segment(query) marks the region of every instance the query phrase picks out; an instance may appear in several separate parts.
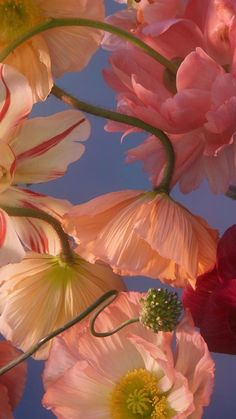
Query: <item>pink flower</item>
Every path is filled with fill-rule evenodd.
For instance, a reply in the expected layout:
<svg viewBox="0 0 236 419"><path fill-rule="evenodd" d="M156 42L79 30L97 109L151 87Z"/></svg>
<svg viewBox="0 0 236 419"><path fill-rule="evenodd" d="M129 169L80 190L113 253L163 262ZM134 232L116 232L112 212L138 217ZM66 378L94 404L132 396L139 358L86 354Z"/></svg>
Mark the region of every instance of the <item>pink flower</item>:
<svg viewBox="0 0 236 419"><path fill-rule="evenodd" d="M65 231L77 238L79 245L79 253L92 262L98 259L110 264L114 271L122 275L144 275L160 280L173 286L184 287L188 282L195 283L195 278L199 272L205 272L214 266L217 240L217 232L209 227L203 219L193 215L187 210L171 199L168 195L142 191L128 190L117 192L109 193L93 199L86 203L73 207L64 218L64 225Z"/></svg>
<svg viewBox="0 0 236 419"><path fill-rule="evenodd" d="M70 163L80 158L84 151L84 146L79 142L87 139L90 133L90 125L82 113L74 110L61 112L51 116L25 120L33 105L31 90L25 78L14 69L6 65L0 65L0 91L1 95L0 114L0 206L13 206L37 208L50 213L59 220L71 205L66 201L44 196L19 187L18 184L38 183L52 180L63 175ZM16 217L12 219L17 233L27 248L37 251L56 254L60 248L57 236L49 225L39 220ZM17 243L13 238L11 245L14 247Z"/></svg>
<svg viewBox="0 0 236 419"><path fill-rule="evenodd" d="M26 377L27 367L26 363L22 363L10 371L1 376L0 377L0 419L13 419L12 411L13 411L19 402L22 396L24 390ZM19 356L20 354L9 342L5 341L0 341L0 367L2 367L11 361Z"/></svg>
<svg viewBox="0 0 236 419"><path fill-rule="evenodd" d="M173 418L201 418L203 413L203 407L209 403L213 385L214 373L214 365L204 341L193 327L189 316L185 316L176 331L176 352L172 353L171 344L174 334L160 332L156 334L144 328L140 323L128 327L110 337L101 339L92 336L85 321L55 339L44 373L44 383L46 391L43 400L43 405L61 419L83 418L87 417L91 418L100 417L104 419L118 418L122 419L148 417L158 418L166 416ZM110 330L125 320L139 315L139 301L141 294L132 292L127 294L121 293L116 301L100 315L97 324L97 330Z"/></svg>
<svg viewBox="0 0 236 419"><path fill-rule="evenodd" d="M181 191L185 194L198 187L206 177L214 193L225 193L229 185L236 183L235 150L235 85L236 35L235 3L230 0L183 1L179 0L159 1L142 0L137 6L138 26L135 17L137 11L123 11L110 17L110 21L122 26L130 24L129 29L146 42L169 59L176 59L180 65L175 79L161 66L152 59L143 55L140 51L123 43L117 44L110 60L113 69L104 71L105 78L109 85L117 91L118 110L127 114L133 115L166 132L173 144L176 155L176 162L172 185L179 182ZM143 160L144 168L149 174L154 186L158 186L165 163L165 156L158 142L149 137L145 143L129 151L127 161ZM120 130L128 132L130 127L120 124L108 123L107 130ZM111 50L112 42L106 42L106 47ZM231 72L226 74L225 69Z"/></svg>
<svg viewBox="0 0 236 419"><path fill-rule="evenodd" d="M236 354L236 324L235 320L236 316L236 254L235 250L236 236L236 224L227 230L219 241L217 253L217 260L215 268L210 272L198 277L195 290L189 287L184 291L183 298L183 303L185 307L190 309L196 326L200 328L201 333L208 345L210 351L232 354Z"/></svg>
<svg viewBox="0 0 236 419"><path fill-rule="evenodd" d="M26 76L29 82L33 92L34 100L42 100L46 98L52 88L53 82L52 76L59 77L64 73L70 71L79 71L85 67L98 47L102 35L101 31L95 29L83 27L58 27L39 34L30 39L14 50L7 58L5 62L13 66ZM4 2L0 7L0 11L2 18L2 27L0 39L0 48L2 49L7 46L13 41L40 23L46 22L51 18L83 18L99 20L103 20L104 16L104 9L103 0L97 0L94 2L90 0L30 0L28 1L22 1L21 4Z"/></svg>

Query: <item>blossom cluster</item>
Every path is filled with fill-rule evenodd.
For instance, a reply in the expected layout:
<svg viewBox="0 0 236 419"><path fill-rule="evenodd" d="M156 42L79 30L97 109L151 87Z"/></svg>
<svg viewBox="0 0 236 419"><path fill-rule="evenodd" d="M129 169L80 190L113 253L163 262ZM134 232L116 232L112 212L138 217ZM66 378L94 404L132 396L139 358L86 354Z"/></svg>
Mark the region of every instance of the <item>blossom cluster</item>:
<svg viewBox="0 0 236 419"><path fill-rule="evenodd" d="M236 355L236 225L232 226L221 236L203 217L193 213L172 197L172 190L178 184L181 192L185 194L198 188L207 179L212 193L233 195L236 176L236 3L232 0L116 0L118 12L107 17L104 0L2 0L0 4L1 29L0 40L0 334L0 419L10 419L24 392L27 368L25 361L29 356L45 362L43 381L45 391L41 407L51 410L58 419L143 419L200 419L209 403L214 385L215 367L210 351ZM67 200L34 192L34 185L63 177L70 164L79 160L85 151L84 143L91 134L90 122L81 110L109 119L104 128L110 133L121 131L123 139L129 134L145 131L149 136L127 152L126 163L140 161L150 178L151 190L127 189L106 193L81 204L73 205ZM93 106L80 101L55 85L55 79L66 73L84 69L98 48L107 49L110 67L103 70L104 80L116 93L117 112ZM50 93L73 108L49 116L28 117L36 103L46 101ZM152 278L155 289L142 293L127 290L122 276L141 276ZM182 306L175 292L176 288L182 293Z"/></svg>

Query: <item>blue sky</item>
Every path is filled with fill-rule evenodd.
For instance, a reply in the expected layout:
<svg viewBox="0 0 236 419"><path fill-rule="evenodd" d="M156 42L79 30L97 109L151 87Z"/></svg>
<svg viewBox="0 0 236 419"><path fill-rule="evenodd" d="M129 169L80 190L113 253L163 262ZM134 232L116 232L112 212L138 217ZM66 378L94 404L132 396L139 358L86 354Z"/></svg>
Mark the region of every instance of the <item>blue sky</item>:
<svg viewBox="0 0 236 419"><path fill-rule="evenodd" d="M124 143L120 144L120 135L106 133L103 128L105 121L88 115L92 125L92 135L86 144L86 151L83 157L76 163L71 165L67 173L62 179L37 186L35 190L64 199L68 199L73 203L83 202L97 195L113 190L150 188L149 182L138 163L130 165L124 164L124 156L126 150L141 141L142 136L133 135L127 138ZM58 83L65 89L71 92L81 99L85 100L94 104L103 106L111 109L115 107L114 94L103 82L101 71L106 65L107 54L103 51L99 51L85 70L79 74L72 74L64 76ZM223 196L213 196L205 183L199 190L185 196L179 193L178 189L174 190L173 195L191 210L207 219L212 226L217 228L222 232L235 222L236 214L235 207L236 203ZM236 360L233 356L221 355L213 355L216 362L216 383L211 405L205 410L204 418L208 419L219 418L225 418L230 419L235 417L236 407L235 391L236 383ZM41 407L41 400L43 392L41 378L43 363L34 361L29 361L29 372L26 391L22 401L15 412L15 419L39 419L54 418L52 414ZM45 103L36 106L32 115L47 115L65 109L64 105L51 96ZM127 285L134 290L144 290L159 284L145 278L128 278ZM119 7L113 0L105 0L108 15Z"/></svg>

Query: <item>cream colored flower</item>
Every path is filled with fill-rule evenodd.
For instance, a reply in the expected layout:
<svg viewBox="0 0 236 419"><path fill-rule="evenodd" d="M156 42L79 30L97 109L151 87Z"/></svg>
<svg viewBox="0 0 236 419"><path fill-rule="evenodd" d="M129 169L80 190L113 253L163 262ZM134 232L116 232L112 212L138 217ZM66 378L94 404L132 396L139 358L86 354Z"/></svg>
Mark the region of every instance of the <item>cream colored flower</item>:
<svg viewBox="0 0 236 419"><path fill-rule="evenodd" d="M59 78L63 73L71 71L78 71L84 68L99 45L102 35L101 31L84 27L59 27L47 31L35 36L17 48L7 57L6 62L10 64L16 68L27 77L34 93L34 100L40 100L45 99L49 93L53 83L52 75ZM51 18L83 18L99 20L103 20L104 16L104 9L103 0L0 0L0 7L1 24L0 43L0 49L3 49L24 33L31 29L37 24L45 22Z"/></svg>
<svg viewBox="0 0 236 419"><path fill-rule="evenodd" d="M75 254L74 261L69 264L54 256L44 254L28 253L25 259L20 263L8 265L0 269L0 332L17 347L25 351L32 345L52 331L63 325L84 310L105 292L111 289L121 290L125 288L122 281L108 266L103 263L90 264ZM35 359L46 359L51 343L41 348L35 355Z"/></svg>

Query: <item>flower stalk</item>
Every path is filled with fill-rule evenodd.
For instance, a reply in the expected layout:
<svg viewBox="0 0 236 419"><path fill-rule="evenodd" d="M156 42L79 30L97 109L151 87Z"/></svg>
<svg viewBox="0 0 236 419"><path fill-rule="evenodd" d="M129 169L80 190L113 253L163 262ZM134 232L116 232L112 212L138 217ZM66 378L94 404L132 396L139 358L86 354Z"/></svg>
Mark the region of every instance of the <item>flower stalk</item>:
<svg viewBox="0 0 236 419"><path fill-rule="evenodd" d="M163 178L160 184L156 190L159 192L164 192L168 194L170 190L170 185L173 173L175 160L175 155L173 147L171 142L168 137L163 131L148 124L138 118L113 111L100 107L98 107L78 99L59 87L54 85L51 92L53 95L68 105L85 112L90 114L110 120L129 125L136 127L151 134L155 136L160 140L162 144L165 149L167 163L163 174Z"/></svg>
<svg viewBox="0 0 236 419"><path fill-rule="evenodd" d="M71 320L61 327L57 328L57 329L50 333L45 337L39 340L36 344L32 345L29 350L13 360L0 369L0 376L4 374L12 369L27 359L39 350L42 346L55 337L81 321L89 315L89 314L103 303L105 302L105 308L109 304L114 301L118 294L118 290L110 290L104 294L100 297L85 310L73 319Z"/></svg>
<svg viewBox="0 0 236 419"><path fill-rule="evenodd" d="M61 246L61 251L64 261L68 263L72 263L74 259L73 252L71 248L69 240L69 236L65 233L59 221L49 214L41 210L35 208L17 207L13 207L3 206L1 207L9 216L20 217L26 217L39 219L51 225L56 232L60 240Z"/></svg>
<svg viewBox="0 0 236 419"><path fill-rule="evenodd" d="M141 40L130 33L120 28L104 22L89 19L79 18L51 18L46 21L35 26L20 36L8 46L0 52L0 62L3 62L12 51L16 48L29 39L34 36L48 30L59 27L77 26L103 30L104 31L116 35L121 38L137 47L143 51L148 55L157 61L162 65L171 71L171 73L176 74L178 68L177 64L170 61Z"/></svg>

